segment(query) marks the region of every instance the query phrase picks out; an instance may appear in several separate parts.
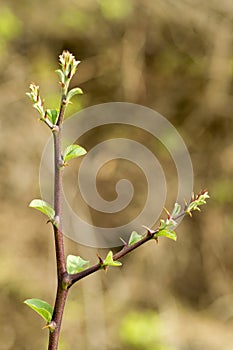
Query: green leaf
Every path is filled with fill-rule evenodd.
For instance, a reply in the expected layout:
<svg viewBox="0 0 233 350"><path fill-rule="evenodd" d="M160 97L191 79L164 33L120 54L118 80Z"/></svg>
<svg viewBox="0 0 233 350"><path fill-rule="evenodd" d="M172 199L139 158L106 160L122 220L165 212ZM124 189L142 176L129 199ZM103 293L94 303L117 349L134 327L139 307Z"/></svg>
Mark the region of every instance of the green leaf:
<svg viewBox="0 0 233 350"><path fill-rule="evenodd" d="M35 103L34 105L33 103L33 107L38 111L42 118L44 117L44 112L43 105L42 107L39 103Z"/></svg>
<svg viewBox="0 0 233 350"><path fill-rule="evenodd" d="M174 208L172 212L171 217L174 218L179 215L179 214L181 210L181 205L180 205L177 203L175 203Z"/></svg>
<svg viewBox="0 0 233 350"><path fill-rule="evenodd" d="M70 90L67 95L66 99L68 102L74 97L72 96L83 94L83 92L81 88L74 88Z"/></svg>
<svg viewBox="0 0 233 350"><path fill-rule="evenodd" d="M42 200L38 199L33 199L29 205L29 207L30 207L34 208L40 211L46 215L47 215L50 220L53 220L55 215L55 211L54 210L49 204Z"/></svg>
<svg viewBox="0 0 233 350"><path fill-rule="evenodd" d="M24 94L27 94L25 95L29 97L31 101L35 102L34 99L33 94L32 96L31 92L27 92Z"/></svg>
<svg viewBox="0 0 233 350"><path fill-rule="evenodd" d="M87 151L82 147L78 145L74 144L72 144L65 149L63 157L65 164L68 160L76 158L83 155L87 153Z"/></svg>
<svg viewBox="0 0 233 350"><path fill-rule="evenodd" d="M28 299L23 302L27 305L40 315L48 324L51 322L53 313L53 309L51 306L51 305L44 301L39 299Z"/></svg>
<svg viewBox="0 0 233 350"><path fill-rule="evenodd" d="M127 244L132 245L134 244L142 239L142 235L139 234L135 231L134 230L131 234L130 238L129 239L129 243Z"/></svg>
<svg viewBox="0 0 233 350"><path fill-rule="evenodd" d="M187 212L190 212L196 210L200 211L199 205L201 205L196 202L198 201L194 201L190 203L187 209Z"/></svg>
<svg viewBox="0 0 233 350"><path fill-rule="evenodd" d="M65 83L65 76L62 70L60 69L59 69L55 71L59 76L61 83Z"/></svg>
<svg viewBox="0 0 233 350"><path fill-rule="evenodd" d="M46 115L52 124L55 125L57 121L59 111L58 113L58 110L54 109L47 109L46 111Z"/></svg>
<svg viewBox="0 0 233 350"><path fill-rule="evenodd" d="M163 236L171 239L175 241L177 240L177 236L175 232L176 231L171 230L167 228L165 228L163 229L158 231L155 235L155 237L159 236Z"/></svg>
<svg viewBox="0 0 233 350"><path fill-rule="evenodd" d="M107 256L105 260L103 261L103 265L102 265L103 267L110 266L121 266L122 264L122 263L118 261L114 261L113 258L113 252L111 251L109 251Z"/></svg>
<svg viewBox="0 0 233 350"><path fill-rule="evenodd" d="M67 265L67 270L69 274L74 274L79 272L83 270L88 267L89 267L89 261L87 261L81 258L80 256L68 255L67 258L66 267Z"/></svg>
<svg viewBox="0 0 233 350"><path fill-rule="evenodd" d="M162 229L166 228L167 225L165 220L163 219L161 219L160 222L159 230L164 230Z"/></svg>

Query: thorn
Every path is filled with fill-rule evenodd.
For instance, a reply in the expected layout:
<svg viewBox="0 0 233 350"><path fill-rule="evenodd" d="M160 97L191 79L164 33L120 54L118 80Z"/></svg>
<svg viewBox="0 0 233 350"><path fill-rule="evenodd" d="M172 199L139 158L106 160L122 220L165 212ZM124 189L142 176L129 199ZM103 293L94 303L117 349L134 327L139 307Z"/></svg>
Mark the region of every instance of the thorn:
<svg viewBox="0 0 233 350"><path fill-rule="evenodd" d="M51 322L43 327L41 328L43 329L47 329L47 328L51 331L49 332L53 332L55 330L56 326L56 322L55 321L51 321Z"/></svg>
<svg viewBox="0 0 233 350"><path fill-rule="evenodd" d="M48 324L44 326L43 325L42 329L46 329L49 328L49 324Z"/></svg>
<svg viewBox="0 0 233 350"><path fill-rule="evenodd" d="M103 266L103 268L106 274L107 272L109 267L110 266L107 265Z"/></svg>
<svg viewBox="0 0 233 350"><path fill-rule="evenodd" d="M97 256L99 260L99 262L102 266L104 262L104 261L97 252Z"/></svg>
<svg viewBox="0 0 233 350"><path fill-rule="evenodd" d="M191 212L186 210L186 212L192 219L192 213Z"/></svg>
<svg viewBox="0 0 233 350"><path fill-rule="evenodd" d="M163 208L164 210L168 216L168 219L172 218L171 217L171 215L168 210L164 207Z"/></svg>
<svg viewBox="0 0 233 350"><path fill-rule="evenodd" d="M125 247L129 245L128 244L124 239L120 237L120 239L123 243Z"/></svg>
<svg viewBox="0 0 233 350"><path fill-rule="evenodd" d="M182 200L184 200L185 208L189 207L188 206L188 204L185 198Z"/></svg>
<svg viewBox="0 0 233 350"><path fill-rule="evenodd" d="M156 232L156 231L151 229L148 227L144 225L141 226L147 230L147 234L150 236L153 236Z"/></svg>

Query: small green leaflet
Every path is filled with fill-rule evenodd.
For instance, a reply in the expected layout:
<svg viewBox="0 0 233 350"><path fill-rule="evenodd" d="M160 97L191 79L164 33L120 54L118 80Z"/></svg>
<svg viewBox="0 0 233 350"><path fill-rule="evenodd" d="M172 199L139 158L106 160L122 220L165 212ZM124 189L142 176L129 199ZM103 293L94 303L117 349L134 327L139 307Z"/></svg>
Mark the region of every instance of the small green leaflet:
<svg viewBox="0 0 233 350"><path fill-rule="evenodd" d="M166 228L167 225L165 220L163 219L161 219L160 222L159 230L164 230L162 229Z"/></svg>
<svg viewBox="0 0 233 350"><path fill-rule="evenodd" d="M190 205L189 203L187 210L186 208L186 212L190 213L192 211L196 210L200 211L199 205L200 206L204 204L206 204L206 199L210 198L207 191L206 190L201 194L199 196L198 194L196 199L191 201Z"/></svg>
<svg viewBox="0 0 233 350"><path fill-rule="evenodd" d="M48 118L53 125L55 125L57 121L59 111L58 113L58 110L54 109L47 109L46 112L46 117L48 117Z"/></svg>
<svg viewBox="0 0 233 350"><path fill-rule="evenodd" d="M129 239L129 243L127 244L132 245L134 244L142 239L142 235L139 234L135 231L134 230L131 234L130 238Z"/></svg>
<svg viewBox="0 0 233 350"><path fill-rule="evenodd" d="M179 215L179 214L181 210L181 205L180 205L177 203L175 203L174 208L172 212L171 217L174 218Z"/></svg>
<svg viewBox="0 0 233 350"><path fill-rule="evenodd" d="M194 201L190 203L187 209L188 213L189 212L196 210L200 211L200 208L197 206L201 205L196 201Z"/></svg>
<svg viewBox="0 0 233 350"><path fill-rule="evenodd" d="M73 145L68 146L65 150L63 155L63 159L65 163L69 160L72 159L76 158L83 155L87 153L87 151L82 147L78 145L73 144Z"/></svg>
<svg viewBox="0 0 233 350"><path fill-rule="evenodd" d="M83 270L88 267L89 267L89 261L87 261L81 258L80 256L68 255L67 258L66 267L67 265L67 272L70 274L74 274L79 272Z"/></svg>
<svg viewBox="0 0 233 350"><path fill-rule="evenodd" d="M39 299L28 299L24 301L24 303L34 310L37 313L49 324L51 322L53 313L53 309L51 306L51 305L44 301Z"/></svg>
<svg viewBox="0 0 233 350"><path fill-rule="evenodd" d="M159 230L167 229L171 229L174 228L177 224L177 222L171 218L170 219L166 219L166 221L163 219L160 220L160 223Z"/></svg>
<svg viewBox="0 0 233 350"><path fill-rule="evenodd" d="M47 215L50 220L53 220L55 215L55 211L54 210L49 204L44 201L40 199L33 199L29 205L29 207L30 207L34 208L40 211L46 215Z"/></svg>
<svg viewBox="0 0 233 350"><path fill-rule="evenodd" d="M165 228L163 229L158 231L155 235L155 237L159 236L163 236L171 239L175 241L177 240L177 236L175 232L176 231L171 230L167 228Z"/></svg>
<svg viewBox="0 0 233 350"><path fill-rule="evenodd" d="M59 76L59 77L61 81L61 83L63 83L64 85L65 81L65 76L62 70L60 69L59 69L55 71Z"/></svg>
<svg viewBox="0 0 233 350"><path fill-rule="evenodd" d="M122 263L118 261L114 261L113 258L113 252L111 251L109 251L107 255L107 256L103 262L103 266L102 264L103 267L110 266L121 266L122 264Z"/></svg>
<svg viewBox="0 0 233 350"><path fill-rule="evenodd" d="M32 102L36 102L35 101L33 94L30 92L26 92L26 94L25 92L26 96L28 96Z"/></svg>
<svg viewBox="0 0 233 350"><path fill-rule="evenodd" d="M81 88L74 88L70 90L67 95L66 99L69 103L70 101L73 97L74 96L79 94L83 94L83 92Z"/></svg>

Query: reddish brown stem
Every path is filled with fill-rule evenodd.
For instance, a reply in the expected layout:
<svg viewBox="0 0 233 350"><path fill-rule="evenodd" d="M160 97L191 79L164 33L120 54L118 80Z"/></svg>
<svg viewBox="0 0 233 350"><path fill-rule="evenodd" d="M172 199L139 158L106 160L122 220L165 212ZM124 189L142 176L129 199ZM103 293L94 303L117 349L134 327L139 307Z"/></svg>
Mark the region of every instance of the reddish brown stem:
<svg viewBox="0 0 233 350"><path fill-rule="evenodd" d="M148 234L139 241L132 245L126 245L118 252L114 255L113 256L113 260L117 260L123 257L124 256L150 240L153 239L153 235ZM97 264L92 266L78 273L70 275L70 286L71 286L76 283L76 282L93 273L102 268L101 263L99 263Z"/></svg>
<svg viewBox="0 0 233 350"><path fill-rule="evenodd" d="M125 244L121 250L115 254L113 256L113 260L117 260L123 257L139 247L149 241L156 238L154 238L154 233L159 232L159 228L154 231L148 231L147 235L146 235L139 241L131 245L129 245ZM91 274L101 269L101 263L92 266L80 272L75 274L69 275L70 280L70 284L69 288L78 281ZM173 220L177 220L183 216L185 216L187 213L184 211L178 215Z"/></svg>
<svg viewBox="0 0 233 350"><path fill-rule="evenodd" d="M54 167L55 171L54 176L54 202L55 218L55 222L53 226L54 230L54 236L56 256L57 272L57 290L55 303L52 321L54 328L53 332L50 331L49 338L48 350L57 350L61 326L62 318L67 297L68 293L68 290L66 286L67 276L65 257L64 248L64 244L62 230L62 224L61 220L62 216L62 167L61 169L62 161L61 138L61 128L63 117L65 110L65 106L62 98L60 111L57 126L53 129L54 149Z"/></svg>
<svg viewBox="0 0 233 350"><path fill-rule="evenodd" d="M63 291L61 287L58 283L56 299L53 316L53 321L55 326L55 330L54 331L49 333L49 341L48 350L57 350L58 348L59 337L60 333L62 318L65 305L68 294L68 289L64 290Z"/></svg>
<svg viewBox="0 0 233 350"><path fill-rule="evenodd" d="M61 154L61 128L59 125L58 129L53 132L54 144L54 161L55 167L54 182L54 201L55 219L56 223L54 226L54 234L56 254L57 266L57 274L59 278L66 272L65 258L63 237L62 230L62 224L61 220L62 214L62 172L61 165L62 161Z"/></svg>

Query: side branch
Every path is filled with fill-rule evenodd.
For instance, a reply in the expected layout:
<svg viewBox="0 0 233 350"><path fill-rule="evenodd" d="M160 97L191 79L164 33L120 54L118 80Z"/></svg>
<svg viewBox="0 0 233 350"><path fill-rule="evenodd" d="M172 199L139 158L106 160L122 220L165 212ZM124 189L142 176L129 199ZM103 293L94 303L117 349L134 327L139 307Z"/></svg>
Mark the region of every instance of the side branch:
<svg viewBox="0 0 233 350"><path fill-rule="evenodd" d="M116 261L147 242L153 239L157 241L159 236L164 236L176 240L176 235L173 229L177 224L177 220L182 217L186 215L192 216L192 212L196 210L200 211L200 206L206 203L206 201L209 197L207 190L203 190L196 195L192 194L191 200L189 204L185 202L185 207L181 212L181 206L176 202L172 213L170 214L167 209L164 208L167 214L167 219L165 220L161 219L159 227L154 230L147 228L147 233L143 236L138 235L139 239L133 244L124 242L123 248L118 252L112 256L112 260ZM78 281L87 276L101 269L106 268L106 266L101 258L99 258L100 262L95 265L75 274L69 274L69 287Z"/></svg>
<svg viewBox="0 0 233 350"><path fill-rule="evenodd" d="M157 230L152 233L148 231L147 235L137 242L132 245L124 245L122 249L120 251L113 255L113 260L117 260L123 257L132 251L136 249L150 240L155 239L154 236L158 230ZM100 261L99 263L88 268L78 273L70 275L70 287L78 281L99 270L102 269L102 265Z"/></svg>

